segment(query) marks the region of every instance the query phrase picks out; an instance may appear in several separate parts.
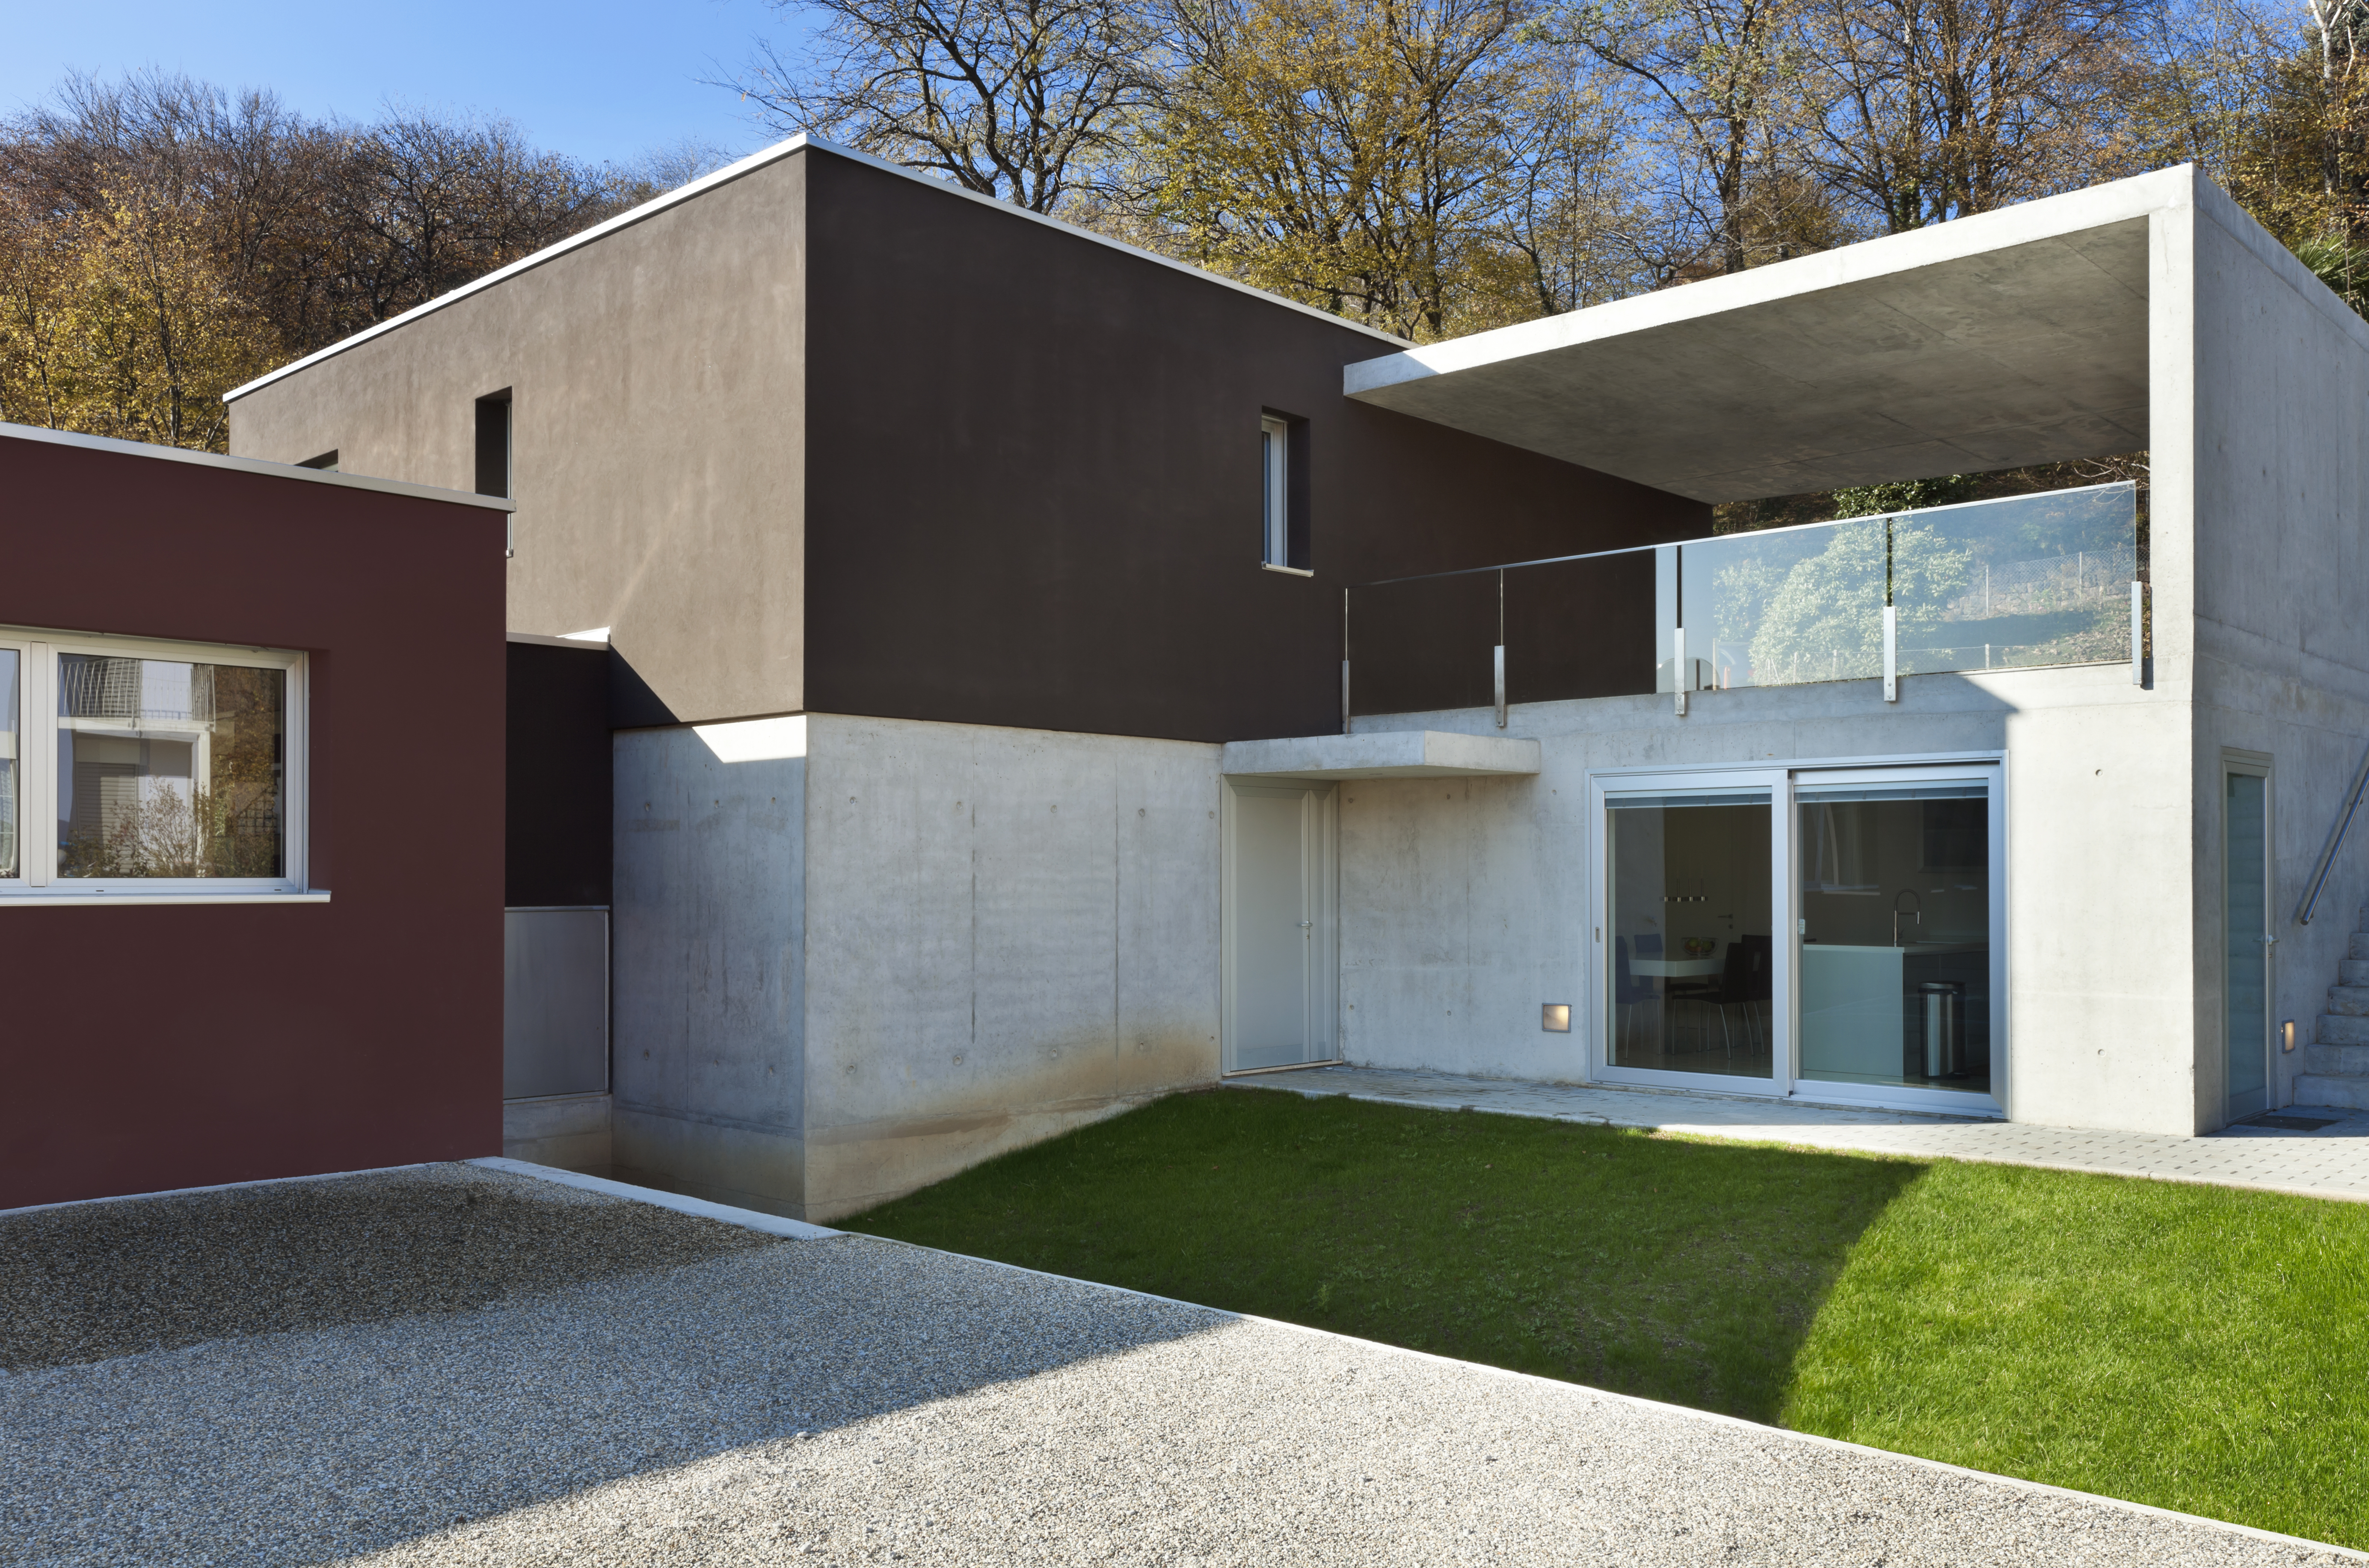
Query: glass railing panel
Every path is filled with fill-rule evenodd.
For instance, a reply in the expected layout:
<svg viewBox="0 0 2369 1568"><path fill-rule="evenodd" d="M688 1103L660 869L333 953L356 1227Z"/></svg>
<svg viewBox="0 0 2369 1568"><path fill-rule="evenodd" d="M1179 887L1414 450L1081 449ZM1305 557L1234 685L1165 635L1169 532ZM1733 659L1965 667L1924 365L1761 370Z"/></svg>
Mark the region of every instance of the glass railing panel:
<svg viewBox="0 0 2369 1568"><path fill-rule="evenodd" d="M1494 651L1500 631L1497 570L1402 580L1352 588L1347 596L1347 656L1350 662L1350 711L1358 715L1414 712L1491 706L1494 700Z"/></svg>
<svg viewBox="0 0 2369 1568"><path fill-rule="evenodd" d="M1906 674L2128 661L2132 585L2137 573L2135 486L2119 483L2078 490L2053 492L1905 514L1893 519L1893 599L1896 620L1897 669Z"/></svg>
<svg viewBox="0 0 2369 1568"><path fill-rule="evenodd" d="M1511 567L1505 572L1507 699L1521 703L1652 693L1655 689L1654 556L1676 551L1641 551Z"/></svg>
<svg viewBox="0 0 2369 1568"><path fill-rule="evenodd" d="M1878 517L1765 532L1735 534L1686 544L1677 551L1680 602L1694 683L1688 689L1729 689L1881 676L1888 519ZM1658 689L1670 690L1671 632L1661 632L1665 677Z"/></svg>

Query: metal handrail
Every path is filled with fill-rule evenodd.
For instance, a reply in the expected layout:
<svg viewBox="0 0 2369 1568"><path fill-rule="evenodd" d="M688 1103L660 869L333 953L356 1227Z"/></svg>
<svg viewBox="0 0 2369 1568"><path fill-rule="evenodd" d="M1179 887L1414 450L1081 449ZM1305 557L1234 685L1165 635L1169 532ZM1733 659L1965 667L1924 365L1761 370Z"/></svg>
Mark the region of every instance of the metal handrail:
<svg viewBox="0 0 2369 1568"><path fill-rule="evenodd" d="M2320 858L2297 916L2297 926L2307 926L2311 921L2328 877L2361 803L2365 790L2369 790L2369 751L2365 753L2357 771L2343 812Z"/></svg>

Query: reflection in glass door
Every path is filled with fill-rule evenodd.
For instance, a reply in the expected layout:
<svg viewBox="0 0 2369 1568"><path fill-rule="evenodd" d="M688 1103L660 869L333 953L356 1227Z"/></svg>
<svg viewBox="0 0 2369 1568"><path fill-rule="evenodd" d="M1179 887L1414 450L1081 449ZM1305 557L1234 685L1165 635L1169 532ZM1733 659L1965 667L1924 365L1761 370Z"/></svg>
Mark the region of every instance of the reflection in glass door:
<svg viewBox="0 0 2369 1568"><path fill-rule="evenodd" d="M2225 773L2225 1022L2229 1118L2234 1120L2268 1109L2272 937L2270 920L2268 833L2268 778L2259 772L2232 770Z"/></svg>
<svg viewBox="0 0 2369 1568"><path fill-rule="evenodd" d="M1604 1062L1608 1068L1644 1074L1680 1074L1768 1081L1774 1074L1778 1020L1773 946L1772 788L1765 787L1607 793L1604 825L1607 909Z"/></svg>
<svg viewBox="0 0 2369 1568"><path fill-rule="evenodd" d="M1991 789L1984 778L1932 778L1900 781L1806 779L1795 786L1795 858L1799 878L1799 1078L1808 1084L1994 1094Z"/></svg>

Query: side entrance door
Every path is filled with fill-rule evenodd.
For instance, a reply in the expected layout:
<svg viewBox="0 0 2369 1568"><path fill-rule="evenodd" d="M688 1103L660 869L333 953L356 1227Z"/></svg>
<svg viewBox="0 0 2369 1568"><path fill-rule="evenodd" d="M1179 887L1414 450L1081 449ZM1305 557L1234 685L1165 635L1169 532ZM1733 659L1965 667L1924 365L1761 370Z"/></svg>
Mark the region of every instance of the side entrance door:
<svg viewBox="0 0 2369 1568"><path fill-rule="evenodd" d="M2227 1116L2233 1122L2269 1109L2269 1064L2271 1047L2272 908L2271 900L2270 778L2265 763L2225 757L2224 881L2225 1007Z"/></svg>
<svg viewBox="0 0 2369 1568"><path fill-rule="evenodd" d="M1334 915L1335 790L1331 784L1237 783L1228 780L1224 803L1222 955L1223 1071L1235 1072L1328 1061L1336 1057L1337 939Z"/></svg>

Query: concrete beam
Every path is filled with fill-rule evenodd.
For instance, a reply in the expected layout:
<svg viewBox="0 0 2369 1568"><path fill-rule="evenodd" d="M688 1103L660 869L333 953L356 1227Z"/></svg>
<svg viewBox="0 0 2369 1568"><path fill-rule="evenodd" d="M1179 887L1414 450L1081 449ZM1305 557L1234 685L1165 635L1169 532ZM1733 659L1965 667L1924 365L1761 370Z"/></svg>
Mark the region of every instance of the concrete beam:
<svg viewBox="0 0 2369 1568"><path fill-rule="evenodd" d="M1282 777L1299 778L1359 778L1537 775L1542 768L1541 748L1538 740L1428 731L1402 731L1228 743L1223 749L1220 772L1230 777Z"/></svg>
<svg viewBox="0 0 2369 1568"><path fill-rule="evenodd" d="M1348 396L1711 503L1962 472L1978 472L2142 449L2148 445L2148 225L2154 213L2192 204L2196 176L2185 166L1712 279L1353 364L1344 370Z"/></svg>

